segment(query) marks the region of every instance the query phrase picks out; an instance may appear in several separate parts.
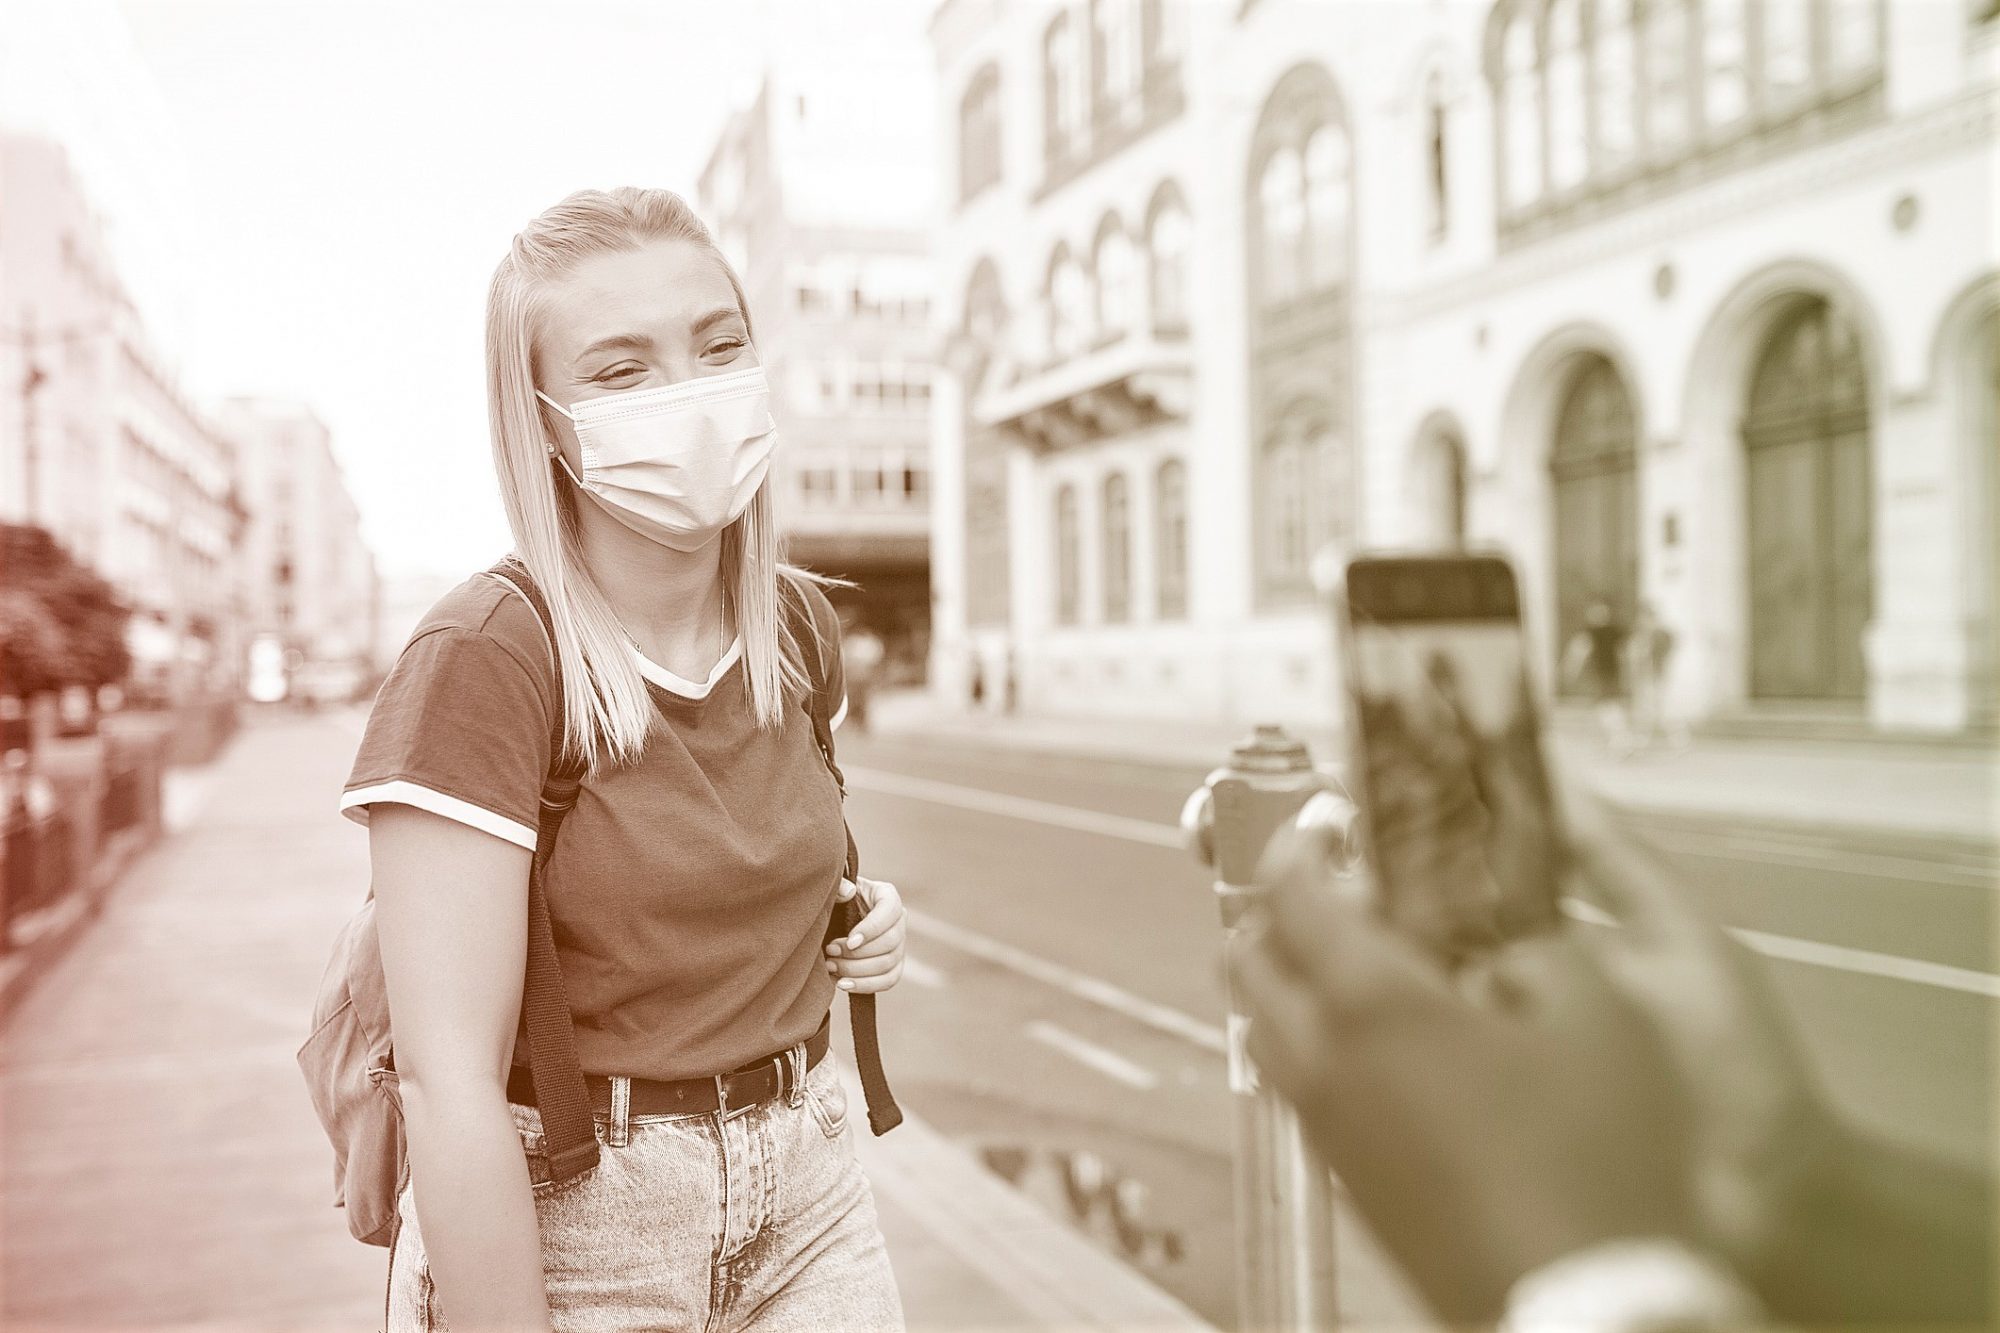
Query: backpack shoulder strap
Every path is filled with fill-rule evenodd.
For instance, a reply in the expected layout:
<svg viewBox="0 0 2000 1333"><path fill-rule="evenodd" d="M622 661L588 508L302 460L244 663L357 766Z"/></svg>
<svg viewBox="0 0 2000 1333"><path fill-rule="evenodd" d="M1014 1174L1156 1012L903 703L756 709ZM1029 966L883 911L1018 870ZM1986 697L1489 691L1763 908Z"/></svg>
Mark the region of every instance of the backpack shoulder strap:
<svg viewBox="0 0 2000 1333"><path fill-rule="evenodd" d="M549 645L556 685L549 772L545 775L536 847L530 869L528 900L528 944L524 983L523 1014L538 1105L546 1137L551 1174L558 1183L569 1180L597 1166L599 1153L589 1099L576 1049L573 1021L557 958L544 884L546 864L565 815L576 802L583 764L564 760L566 697L552 614L532 576L518 558L510 556L487 572L524 598L535 612Z"/></svg>
<svg viewBox="0 0 2000 1333"><path fill-rule="evenodd" d="M783 583L788 611L797 605L794 636L812 641L805 654L813 681L806 703L818 748L845 801L845 780L835 755L832 720L839 703L832 696L828 658L837 637L837 623L829 601L810 583L789 578ZM882 1067L876 1017L876 996L871 993L849 993L850 1026L855 1047L857 1071L862 1082L871 1130L877 1137L896 1127L904 1119ZM827 944L847 934L858 924L863 913L858 898L836 904L825 935ZM851 830L843 818L847 849L847 878L858 878L858 850Z"/></svg>

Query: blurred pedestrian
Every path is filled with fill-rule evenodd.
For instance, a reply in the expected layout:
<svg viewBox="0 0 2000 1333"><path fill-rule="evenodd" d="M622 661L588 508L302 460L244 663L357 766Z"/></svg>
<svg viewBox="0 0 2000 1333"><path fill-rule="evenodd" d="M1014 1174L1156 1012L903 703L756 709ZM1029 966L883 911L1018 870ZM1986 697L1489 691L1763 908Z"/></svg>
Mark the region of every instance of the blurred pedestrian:
<svg viewBox="0 0 2000 1333"><path fill-rule="evenodd" d="M1596 600L1587 609L1584 625L1567 644L1561 666L1562 679L1572 687L1582 689L1591 700L1604 745L1615 755L1627 756L1633 749L1629 720L1626 668L1626 648L1629 632L1608 601Z"/></svg>
<svg viewBox="0 0 2000 1333"><path fill-rule="evenodd" d="M842 877L848 851L840 794L807 713L839 695L838 622L811 575L780 565L766 472L777 434L741 283L687 204L664 190L575 193L525 227L494 275L487 316L487 380L495 459L519 561L552 608L553 645L532 608L499 578L472 577L430 611L380 691L342 805L370 825L379 949L391 1007L410 1168L388 1275L389 1329L536 1327L697 1328L718 1320L774 1332L901 1326L900 1305L869 1190L846 1134L846 1098L826 1041L835 990L882 991L901 976L905 914L893 885ZM586 765L580 796L545 858L546 899L602 1151L593 1171L553 1187L533 1080L513 1056L523 997L527 894L545 776L560 753ZM858 896L869 910L850 935L822 945L834 905Z"/></svg>
<svg viewBox="0 0 2000 1333"><path fill-rule="evenodd" d="M1632 743L1636 749L1665 743L1679 749L1687 743L1686 729L1670 712L1667 678L1675 643L1674 634L1659 620L1650 601L1640 601L1625 648L1626 678L1630 686Z"/></svg>
<svg viewBox="0 0 2000 1333"><path fill-rule="evenodd" d="M1989 1325L1996 1311L1993 1183L1981 1173L1891 1146L1842 1122L1812 1074L1757 962L1692 908L1650 855L1610 829L1594 807L1572 800L1570 857L1578 887L1618 919L1618 930L1568 928L1516 940L1454 978L1422 944L1331 889L1337 834L1322 833L1265 871L1272 888L1266 931L1232 960L1252 1016L1249 1047L1261 1071L1298 1106L1303 1127L1373 1230L1447 1322L1494 1321L1510 1329L1617 1330L1744 1327L1769 1322Z"/></svg>
<svg viewBox="0 0 2000 1333"><path fill-rule="evenodd" d="M858 617L846 626L841 645L847 705L846 723L865 733L868 729L872 694L880 675L885 655L883 640Z"/></svg>

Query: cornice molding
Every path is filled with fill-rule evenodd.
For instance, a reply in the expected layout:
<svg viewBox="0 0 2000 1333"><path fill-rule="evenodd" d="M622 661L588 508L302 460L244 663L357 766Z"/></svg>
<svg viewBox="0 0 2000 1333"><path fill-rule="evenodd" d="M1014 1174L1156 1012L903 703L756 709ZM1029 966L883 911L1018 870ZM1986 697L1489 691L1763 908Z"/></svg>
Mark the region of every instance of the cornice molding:
<svg viewBox="0 0 2000 1333"><path fill-rule="evenodd" d="M1921 112L1744 172L1708 182L1649 205L1502 253L1481 269L1420 289L1363 297L1364 320L1370 327L1432 317L1527 286L1587 264L1627 254L1645 254L1686 235L1763 211L1776 204L1842 187L1877 174L1911 166L1946 153L1989 144L2000 130L2000 88L1988 87Z"/></svg>

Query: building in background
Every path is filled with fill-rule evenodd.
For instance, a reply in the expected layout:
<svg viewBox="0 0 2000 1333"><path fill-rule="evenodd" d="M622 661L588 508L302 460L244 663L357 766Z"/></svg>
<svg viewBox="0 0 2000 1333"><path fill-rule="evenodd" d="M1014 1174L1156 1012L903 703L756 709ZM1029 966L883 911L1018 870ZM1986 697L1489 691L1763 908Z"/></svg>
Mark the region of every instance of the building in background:
<svg viewBox="0 0 2000 1333"><path fill-rule="evenodd" d="M342 477L327 428L307 406L289 400L242 397L225 403L221 422L240 448L244 494L250 517L243 543L248 629L253 644L252 697L265 701L292 697L314 702L346 701L372 683L381 651L382 587L372 553L362 539L359 513Z"/></svg>
<svg viewBox="0 0 2000 1333"><path fill-rule="evenodd" d="M1521 569L1544 678L1590 605L1628 619L1649 602L1674 637L1667 687L1681 716L1744 729L1958 731L1990 724L2000 691L1996 324L2000 279L1992 206L2000 112L2000 22L1987 2L1898 5L1876 0L1509 0L1423 6L946 0L932 22L948 198L937 242L937 322L950 353L935 400L936 686L950 695L1059 711L1334 722L1339 686L1311 568L1319 550L1497 544Z"/></svg>
<svg viewBox="0 0 2000 1333"><path fill-rule="evenodd" d="M243 654L241 589L235 555L248 516L236 484L236 444L191 403L152 343L106 244L103 226L61 146L40 136L0 134L0 373L0 518L46 527L78 558L110 581L134 611L127 634L133 657L131 690L140 701L179 703L232 696L240 685Z"/></svg>
<svg viewBox="0 0 2000 1333"><path fill-rule="evenodd" d="M808 58L776 60L751 105L730 117L700 177L697 208L745 282L760 357L769 372L781 439L772 471L791 560L858 585L830 592L845 616L870 626L886 645L891 669L918 675L929 653L930 399L933 350L926 224L928 219L927 72L919 49L904 60L885 49L869 67L830 69Z"/></svg>

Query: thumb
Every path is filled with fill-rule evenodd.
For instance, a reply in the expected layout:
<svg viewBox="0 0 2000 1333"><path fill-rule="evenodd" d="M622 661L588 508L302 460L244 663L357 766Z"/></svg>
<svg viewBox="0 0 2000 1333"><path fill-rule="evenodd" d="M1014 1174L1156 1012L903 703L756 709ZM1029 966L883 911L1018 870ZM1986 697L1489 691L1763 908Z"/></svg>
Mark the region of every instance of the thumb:
<svg viewBox="0 0 2000 1333"><path fill-rule="evenodd" d="M843 877L840 882L836 892L836 902L844 903L854 898L858 891L857 885L850 879Z"/></svg>

